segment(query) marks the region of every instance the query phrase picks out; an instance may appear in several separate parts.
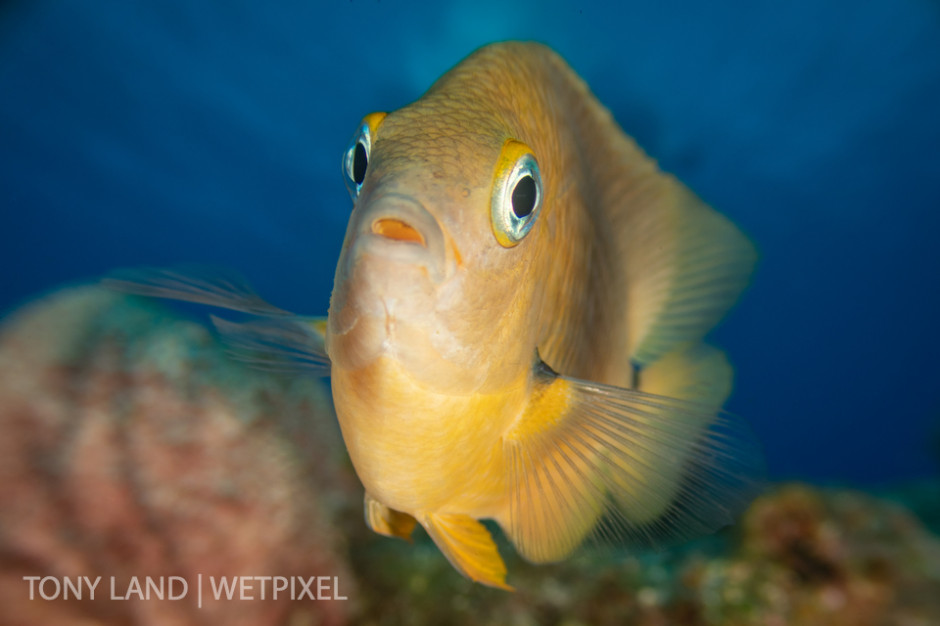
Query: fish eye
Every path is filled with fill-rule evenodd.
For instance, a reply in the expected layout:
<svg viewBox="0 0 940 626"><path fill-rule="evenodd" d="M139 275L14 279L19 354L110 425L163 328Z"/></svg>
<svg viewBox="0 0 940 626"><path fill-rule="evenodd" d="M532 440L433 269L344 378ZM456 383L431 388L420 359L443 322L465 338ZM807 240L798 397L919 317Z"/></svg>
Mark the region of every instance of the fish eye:
<svg viewBox="0 0 940 626"><path fill-rule="evenodd" d="M374 113L366 116L349 145L344 153L343 162L344 179L353 201L357 198L365 179L367 173L371 155L373 136L375 131L386 115L385 113Z"/></svg>
<svg viewBox="0 0 940 626"><path fill-rule="evenodd" d="M354 153L352 167L352 179L357 185L361 185L364 179L368 161L367 150L365 141L361 140L356 143Z"/></svg>
<svg viewBox="0 0 940 626"><path fill-rule="evenodd" d="M504 145L496 167L491 205L491 219L494 233L499 243L505 247L512 247L519 243L530 231L538 215L542 202L542 182L538 164L530 148L521 142L510 140Z"/></svg>
<svg viewBox="0 0 940 626"><path fill-rule="evenodd" d="M351 196L354 200L358 195L366 175L371 149L371 133L367 124L363 124L360 128L344 155L344 171L346 183Z"/></svg>

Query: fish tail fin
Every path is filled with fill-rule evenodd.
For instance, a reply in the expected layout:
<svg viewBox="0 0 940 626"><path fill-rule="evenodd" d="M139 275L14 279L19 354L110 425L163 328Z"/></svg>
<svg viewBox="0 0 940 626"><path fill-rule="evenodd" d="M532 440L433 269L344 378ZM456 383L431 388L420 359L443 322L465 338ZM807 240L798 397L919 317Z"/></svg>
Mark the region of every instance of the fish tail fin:
<svg viewBox="0 0 940 626"><path fill-rule="evenodd" d="M456 569L472 581L513 592L512 587L505 583L506 567L489 532L483 524L467 515L457 514L426 514L419 517L420 521L437 546Z"/></svg>
<svg viewBox="0 0 940 626"><path fill-rule="evenodd" d="M643 546L658 546L714 531L730 522L758 490L764 465L755 439L744 421L717 410L730 385L730 369L719 351L699 345L641 372L641 384L658 390L675 392L694 399L681 399L567 378L543 368L537 375L529 407L505 436L504 445L511 489L507 514L497 519L521 555L533 562L555 561L567 556L590 534Z"/></svg>

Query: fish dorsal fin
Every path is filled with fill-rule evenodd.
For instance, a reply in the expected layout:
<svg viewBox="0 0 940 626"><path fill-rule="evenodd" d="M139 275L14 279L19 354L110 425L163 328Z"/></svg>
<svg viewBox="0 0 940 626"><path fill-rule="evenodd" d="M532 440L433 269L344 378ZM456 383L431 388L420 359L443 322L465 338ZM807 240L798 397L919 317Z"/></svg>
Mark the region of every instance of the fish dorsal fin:
<svg viewBox="0 0 940 626"><path fill-rule="evenodd" d="M287 372L303 371L319 375L329 375L330 362L325 349L326 318L299 316L269 304L264 300L238 275L225 270L194 265L175 268L141 268L118 270L101 280L104 286L124 293L183 301L236 311L250 316L246 322L235 322L212 315L211 319L233 357L260 369Z"/></svg>
<svg viewBox="0 0 940 626"><path fill-rule="evenodd" d="M731 222L707 205L674 176L664 172L624 131L586 85L558 56L542 49L541 56L558 70L555 74L566 87L558 92L566 115L555 122L568 128L572 138L564 165L568 178L576 177L579 194L595 228L582 234L594 238L593 245L603 256L579 271L604 271L606 286L600 289L582 276L566 280L591 286L577 296L581 308L614 308L627 323L623 339L613 332L610 341L624 342L622 348L636 365L645 366L665 354L700 341L735 302L748 281L757 257L752 244Z"/></svg>
<svg viewBox="0 0 940 626"><path fill-rule="evenodd" d="M505 583L506 567L489 532L483 524L469 516L460 514L429 514L422 515L418 518L434 542L455 568L472 581L512 592L513 588Z"/></svg>
<svg viewBox="0 0 940 626"><path fill-rule="evenodd" d="M747 284L756 260L756 253L750 241L728 220L705 204L674 177L657 172L658 180L633 198L620 217L625 261L629 349L630 360L641 366L651 363L669 352L697 342L714 326L734 303Z"/></svg>
<svg viewBox="0 0 940 626"><path fill-rule="evenodd" d="M549 562L565 558L593 530L600 536L610 535L633 545L656 546L710 532L728 524L758 490L763 463L753 436L744 421L717 411L713 398L705 403L678 399L572 379L543 371L537 377L529 408L505 437L504 445L511 486L509 518L499 520L521 555L534 562ZM716 356L699 355L701 368L710 369Z"/></svg>

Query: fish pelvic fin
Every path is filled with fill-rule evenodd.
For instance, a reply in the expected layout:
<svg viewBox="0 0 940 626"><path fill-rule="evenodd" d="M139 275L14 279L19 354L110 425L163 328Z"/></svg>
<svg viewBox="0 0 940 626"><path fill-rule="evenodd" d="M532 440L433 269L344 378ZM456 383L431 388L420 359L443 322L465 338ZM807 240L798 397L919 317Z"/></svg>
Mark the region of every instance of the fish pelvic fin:
<svg viewBox="0 0 940 626"><path fill-rule="evenodd" d="M366 492L364 499L364 511L366 523L372 531L385 536L402 538L410 542L412 533L416 525L416 519L410 515L392 509L380 503Z"/></svg>
<svg viewBox="0 0 940 626"><path fill-rule="evenodd" d="M507 571L505 565L489 532L484 525L472 517L461 514L429 514L420 515L419 519L432 539L454 568L471 580L485 585L510 591L515 590L504 581Z"/></svg>
<svg viewBox="0 0 940 626"><path fill-rule="evenodd" d="M300 371L321 375L329 375L330 362L325 349L326 318L300 316L267 303L237 274L223 269L194 265L171 268L139 268L116 270L101 280L101 285L128 294L190 302L240 312L250 317L246 322L235 322L212 315L211 319L232 357L259 369L288 372Z"/></svg>
<svg viewBox="0 0 940 626"><path fill-rule="evenodd" d="M620 216L621 226L619 231L627 234L622 246L625 256L629 350L630 359L643 367L670 352L699 342L733 305L750 280L757 257L753 244L733 223L707 205L673 176L656 172L630 196L631 208Z"/></svg>
<svg viewBox="0 0 940 626"><path fill-rule="evenodd" d="M589 535L635 545L656 547L711 532L730 523L759 489L763 466L757 443L743 419L717 412L714 402L697 402L567 378L542 367L536 377L529 407L505 437L504 446L511 488L508 520L499 520L518 551L529 561L540 563L564 559Z"/></svg>

